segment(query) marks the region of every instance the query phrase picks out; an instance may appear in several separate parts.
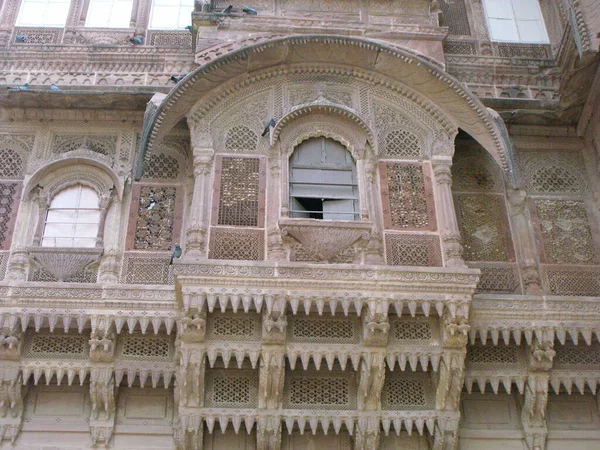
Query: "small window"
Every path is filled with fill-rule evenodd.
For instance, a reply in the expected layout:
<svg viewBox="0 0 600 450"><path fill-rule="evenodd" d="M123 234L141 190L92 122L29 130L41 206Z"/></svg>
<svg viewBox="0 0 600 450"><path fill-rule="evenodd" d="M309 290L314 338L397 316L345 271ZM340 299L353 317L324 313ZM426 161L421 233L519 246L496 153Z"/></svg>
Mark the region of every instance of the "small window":
<svg viewBox="0 0 600 450"><path fill-rule="evenodd" d="M307 218L331 220L359 220L358 187L355 163L349 151L341 144L331 139L323 138L315 138L305 141L296 148L290 159L290 181L289 185L290 193L290 218Z"/></svg>
<svg viewBox="0 0 600 450"><path fill-rule="evenodd" d="M150 21L150 29L173 29L184 28L191 24L191 14L194 9L194 0L154 0L153 2Z"/></svg>
<svg viewBox="0 0 600 450"><path fill-rule="evenodd" d="M93 189L82 185L78 185L61 190L52 200L47 213L42 241L42 247L95 247L99 228L100 216L99 197Z"/></svg>
<svg viewBox="0 0 600 450"><path fill-rule="evenodd" d="M21 6L17 22L18 26L34 26L61 27L65 26L70 4L70 0L23 0Z"/></svg>
<svg viewBox="0 0 600 450"><path fill-rule="evenodd" d="M91 0L86 21L86 27L105 28L130 28L133 0Z"/></svg>
<svg viewBox="0 0 600 450"><path fill-rule="evenodd" d="M541 11L538 0L484 0L486 14L491 40L501 42L540 43L540 44L549 42Z"/></svg>

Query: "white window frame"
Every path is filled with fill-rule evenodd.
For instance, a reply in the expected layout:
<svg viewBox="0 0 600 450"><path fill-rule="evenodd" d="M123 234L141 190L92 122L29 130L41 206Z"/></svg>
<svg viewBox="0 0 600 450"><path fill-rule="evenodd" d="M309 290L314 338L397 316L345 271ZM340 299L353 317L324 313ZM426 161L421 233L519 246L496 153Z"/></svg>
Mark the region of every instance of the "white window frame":
<svg viewBox="0 0 600 450"><path fill-rule="evenodd" d="M132 0L90 0L87 12L85 26L89 28L130 28L133 5L134 1ZM93 17L94 9L102 6L110 8L110 11L108 15L108 22L98 23L93 21ZM128 3L128 13L124 16L119 16L115 15L115 11L119 12L115 7L115 3Z"/></svg>
<svg viewBox="0 0 600 450"><path fill-rule="evenodd" d="M509 13L510 18L500 17L490 17L488 2L493 0L483 0L483 4L488 32L490 36L490 41L495 42L537 44L549 44L549 39L548 34L539 2L539 0L502 0L506 3L506 7ZM505 39L495 38L493 35L493 28L490 20L504 20L507 24L511 26L516 34L516 39ZM539 24L540 28L543 32L543 35L540 40L534 41L525 39L521 37L518 24L527 22ZM532 6L534 6L538 15L537 19L519 19L518 20L514 5L516 1L522 4L528 3Z"/></svg>
<svg viewBox="0 0 600 450"><path fill-rule="evenodd" d="M16 26L41 27L52 27L63 28L66 24L70 8L71 0L22 0L20 7ZM41 16L43 20L39 22L28 22L24 12L27 8L27 5L38 4L43 10ZM48 11L53 7L60 4L61 5L67 4L66 5L63 21L50 22L46 19L49 17Z"/></svg>
<svg viewBox="0 0 600 450"><path fill-rule="evenodd" d="M153 0L152 3L149 24L149 29L163 30L170 29L185 29L185 27L191 25L191 14L194 9L194 0L174 0L179 3L176 5L158 5L159 9L162 8L176 8L177 10L178 23L174 25L166 26L158 26L154 25L154 20L157 0ZM180 23L182 10L183 9L189 9L189 14L187 20L184 24ZM191 3L190 5L186 5L185 3ZM166 0L161 0L164 2Z"/></svg>
<svg viewBox="0 0 600 450"><path fill-rule="evenodd" d="M85 185L78 184L78 185L68 187L58 192L51 202L46 212L41 242L42 247L96 248L98 238L98 234L102 221L102 211L100 198L95 190ZM75 203L70 207L54 207L52 206L59 195L63 194L66 190L76 190L73 194L75 197ZM71 231L68 235L62 236L51 236L47 235L47 224L62 225L65 230L71 227ZM74 211L74 220L62 222L49 219L53 211ZM84 189L92 192L97 197L97 206L93 207L86 207L86 205L82 205L82 194ZM75 236L77 225L89 225L96 228L95 236ZM79 211L94 211L98 212L96 220L90 222L80 221ZM57 245L57 240L60 240L61 245ZM81 245L83 241L86 245Z"/></svg>

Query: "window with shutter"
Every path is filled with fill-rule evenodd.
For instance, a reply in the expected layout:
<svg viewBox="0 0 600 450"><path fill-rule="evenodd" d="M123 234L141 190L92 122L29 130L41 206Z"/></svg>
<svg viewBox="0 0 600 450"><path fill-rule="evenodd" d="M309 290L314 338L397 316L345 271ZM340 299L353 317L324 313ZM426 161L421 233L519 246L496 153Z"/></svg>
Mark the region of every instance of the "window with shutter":
<svg viewBox="0 0 600 450"><path fill-rule="evenodd" d="M309 139L298 146L293 153L290 159L289 189L290 197L290 218L311 218L315 219L355 221L359 220L358 185L356 171L356 165L349 151L341 144L331 139L321 137Z"/></svg>

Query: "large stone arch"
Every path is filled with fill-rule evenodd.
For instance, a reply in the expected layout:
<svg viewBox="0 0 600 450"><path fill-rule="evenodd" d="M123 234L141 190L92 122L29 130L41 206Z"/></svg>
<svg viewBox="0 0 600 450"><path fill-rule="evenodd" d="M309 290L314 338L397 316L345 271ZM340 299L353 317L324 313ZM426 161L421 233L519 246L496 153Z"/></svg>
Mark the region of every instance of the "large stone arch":
<svg viewBox="0 0 600 450"><path fill-rule="evenodd" d="M296 72L342 74L363 79L400 94L418 105L439 122L449 135L460 128L466 131L486 149L503 170L506 178L514 184L510 146L505 130L488 109L469 91L433 61L404 48L363 38L313 35L278 38L241 48L221 56L203 65L188 75L156 106L147 115L142 136L139 161L143 161L144 154L161 140L175 124L192 112L207 111L215 105L215 96L210 95L218 88L222 96L229 95L236 89L241 89L269 77L280 76ZM235 78L236 84L222 87ZM138 168L137 177L141 176L141 164Z"/></svg>

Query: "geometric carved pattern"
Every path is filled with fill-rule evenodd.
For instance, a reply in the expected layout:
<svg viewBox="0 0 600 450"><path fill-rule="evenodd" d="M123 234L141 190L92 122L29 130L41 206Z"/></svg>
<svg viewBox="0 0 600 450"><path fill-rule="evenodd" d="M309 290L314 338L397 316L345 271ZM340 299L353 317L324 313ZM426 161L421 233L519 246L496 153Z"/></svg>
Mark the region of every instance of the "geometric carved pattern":
<svg viewBox="0 0 600 450"><path fill-rule="evenodd" d="M260 187L260 160L256 158L240 158L222 157L221 162L220 195L219 199L218 224L236 226L258 226L258 222Z"/></svg>
<svg viewBox="0 0 600 450"><path fill-rule="evenodd" d="M356 377L354 372L328 371L287 371L285 377L284 400L284 408L293 409L354 409L356 404Z"/></svg>
<svg viewBox="0 0 600 450"><path fill-rule="evenodd" d="M209 259L244 260L264 260L264 230L248 229L222 228L212 227L210 235L209 255Z"/></svg>
<svg viewBox="0 0 600 450"><path fill-rule="evenodd" d="M117 350L116 355L124 360L145 360L169 362L173 361L174 350L172 336L164 335L153 336L137 334L132 335L122 335L118 340Z"/></svg>
<svg viewBox="0 0 600 450"><path fill-rule="evenodd" d="M580 152L540 151L526 151L518 154L520 172L529 194L579 196L587 195L588 187L584 162Z"/></svg>
<svg viewBox="0 0 600 450"><path fill-rule="evenodd" d="M124 256L121 282L127 284L164 284L166 285L174 283L173 272L173 266L169 265L170 257L170 253L148 253L126 252Z"/></svg>
<svg viewBox="0 0 600 450"><path fill-rule="evenodd" d="M23 358L42 359L50 359L54 358L59 359L88 359L89 355L89 334L70 334L42 332L34 333L27 333L23 354Z"/></svg>
<svg viewBox="0 0 600 450"><path fill-rule="evenodd" d="M208 369L206 372L206 379L207 390L205 398L205 404L209 407L242 408L256 408L258 401L258 373L256 370L222 369Z"/></svg>
<svg viewBox="0 0 600 450"><path fill-rule="evenodd" d="M19 153L10 148L0 148L0 179L16 178L20 177L23 167L23 160Z"/></svg>
<svg viewBox="0 0 600 450"><path fill-rule="evenodd" d="M89 135L55 135L52 147L52 153L59 154L65 153L71 151L83 149L95 152L108 156L113 156L116 152L117 136Z"/></svg>
<svg viewBox="0 0 600 450"><path fill-rule="evenodd" d="M537 199L534 202L539 222L539 230L543 243L545 258L545 262L555 264L595 264L598 260L598 256L591 230L587 212L584 202L580 201Z"/></svg>
<svg viewBox="0 0 600 450"><path fill-rule="evenodd" d="M397 266L412 266L435 267L441 267L442 264L439 237L434 235L394 234L386 233L385 238L387 264Z"/></svg>
<svg viewBox="0 0 600 450"><path fill-rule="evenodd" d="M464 259L468 261L507 261L509 256L507 246L506 229L508 225L505 215L505 208L501 196L479 195L457 195L455 199L461 228L461 235L463 242Z"/></svg>
<svg viewBox="0 0 600 450"><path fill-rule="evenodd" d="M10 252L6 251L2 252L0 252L0 280L3 280L5 276L8 263L9 255L10 257Z"/></svg>
<svg viewBox="0 0 600 450"><path fill-rule="evenodd" d="M177 195L177 188L173 187L141 186L137 214L137 219L134 240L134 249L143 250L151 250L166 251L171 250L172 245Z"/></svg>
<svg viewBox="0 0 600 450"><path fill-rule="evenodd" d="M258 137L250 128L242 125L237 125L230 129L225 137L225 151L233 153L254 153L256 149Z"/></svg>
<svg viewBox="0 0 600 450"><path fill-rule="evenodd" d="M382 182L382 193L384 213L386 228L405 229L431 229L435 224L435 214L431 199L431 192L428 188L430 184L430 177L424 173L424 167L420 164L408 164L380 163Z"/></svg>
<svg viewBox="0 0 600 450"><path fill-rule="evenodd" d="M206 337L209 340L221 341L223 340L246 341L260 341L261 337L261 329L259 316L257 314L247 313L242 315L233 313L217 313L215 312L208 317Z"/></svg>
<svg viewBox="0 0 600 450"><path fill-rule="evenodd" d="M521 369L526 368L526 363L522 347L511 345L482 345L478 342L476 345L468 346L467 351L467 357L466 364L468 369L485 370Z"/></svg>
<svg viewBox="0 0 600 450"><path fill-rule="evenodd" d="M572 370L596 370L600 369L600 345L594 342L592 346L587 346L565 345L555 346L556 353L553 368L555 369L566 368Z"/></svg>
<svg viewBox="0 0 600 450"><path fill-rule="evenodd" d="M20 183L0 183L0 249L9 248L13 226L17 211L16 210L15 199L20 192ZM5 164L5 160L1 159L0 167Z"/></svg>
<svg viewBox="0 0 600 450"><path fill-rule="evenodd" d="M308 342L331 343L358 343L359 339L358 328L356 321L350 318L314 317L311 316L304 318L296 316L289 317L288 336L290 342Z"/></svg>
<svg viewBox="0 0 600 450"><path fill-rule="evenodd" d="M164 180L165 179L174 179L178 178L180 171L180 166L178 160L172 156L161 153L157 155L150 155L146 160L144 164L144 178Z"/></svg>
<svg viewBox="0 0 600 450"><path fill-rule="evenodd" d="M427 374L420 374L404 373L397 371L391 372L387 370L381 398L382 404L382 408L388 410L426 410L435 408L434 401L434 393L433 388Z"/></svg>
<svg viewBox="0 0 600 450"><path fill-rule="evenodd" d="M469 262L468 267L477 268L481 270L481 276L475 292L479 293L520 293L519 271L516 264L504 263L477 263Z"/></svg>
<svg viewBox="0 0 600 450"><path fill-rule="evenodd" d="M556 295L593 296L600 296L600 267L596 266L576 266L554 265L542 265L542 277L546 288L551 294Z"/></svg>
<svg viewBox="0 0 600 450"><path fill-rule="evenodd" d="M394 340L403 341L409 340L411 341L415 340L420 341L428 341L433 338L431 325L428 321L422 320L396 320L392 322L392 336Z"/></svg>
<svg viewBox="0 0 600 450"><path fill-rule="evenodd" d="M487 153L483 154L484 151L475 151L469 148L460 148L457 141L457 151L452 169L453 190L463 192L501 192L503 188L503 183L497 165Z"/></svg>
<svg viewBox="0 0 600 450"><path fill-rule="evenodd" d="M66 278L61 280L61 281L69 283L96 283L98 278L98 265L93 264L91 265L71 274ZM36 261L31 261L27 280L35 282L55 282L60 280L51 273L49 271Z"/></svg>
<svg viewBox="0 0 600 450"><path fill-rule="evenodd" d="M414 134L406 130L391 130L386 136L384 140L382 157L399 157L407 159L417 159L421 156L420 141Z"/></svg>
<svg viewBox="0 0 600 450"><path fill-rule="evenodd" d="M464 0L454 0L450 1L444 0L438 3L440 9L442 13L440 19L440 25L449 27L449 35L469 35L471 34L469 25L467 12Z"/></svg>

